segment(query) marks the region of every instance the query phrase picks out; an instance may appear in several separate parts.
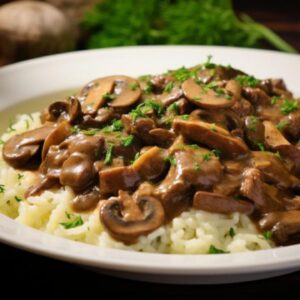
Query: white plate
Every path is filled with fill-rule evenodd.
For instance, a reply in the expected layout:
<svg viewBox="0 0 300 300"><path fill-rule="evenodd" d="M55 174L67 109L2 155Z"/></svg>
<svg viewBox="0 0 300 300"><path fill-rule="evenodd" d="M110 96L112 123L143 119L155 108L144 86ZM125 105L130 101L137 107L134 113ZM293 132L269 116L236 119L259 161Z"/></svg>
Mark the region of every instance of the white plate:
<svg viewBox="0 0 300 300"><path fill-rule="evenodd" d="M157 73L184 65L191 66L204 61L208 54L212 54L214 62L232 65L258 77L264 78L271 77L284 77L289 87L296 95L300 95L300 56L267 51L220 47L192 47L188 46L178 47L131 47L79 52L52 56L20 63L0 69L0 110L26 99L53 92L81 86L90 80L100 76L112 74L121 74L138 75L150 73ZM22 225L0 214L0 240L5 243L40 254L90 267L103 272L125 277L158 282L187 283L223 283L236 282L270 277L294 271L300 269L300 245L285 247L269 250L236 254L206 255L174 255L139 253L120 250L106 249L67 240L46 234Z"/></svg>

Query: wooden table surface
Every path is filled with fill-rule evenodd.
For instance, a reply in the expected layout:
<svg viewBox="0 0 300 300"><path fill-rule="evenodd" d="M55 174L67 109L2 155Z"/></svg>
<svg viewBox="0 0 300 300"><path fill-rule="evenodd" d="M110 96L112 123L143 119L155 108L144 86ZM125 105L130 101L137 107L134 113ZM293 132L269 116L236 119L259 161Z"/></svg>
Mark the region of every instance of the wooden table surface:
<svg viewBox="0 0 300 300"><path fill-rule="evenodd" d="M276 295L292 295L294 291L300 291L300 272L271 279L246 283L216 286L174 286L159 284L143 283L121 279L95 273L76 266L21 251L4 245L0 245L0 266L1 276L0 282L2 289L10 289L12 295L18 293L29 296L31 290L37 294L51 296L65 296L69 299L75 295L87 298L98 293L99 297L108 292L114 295L120 294L133 296L138 295L140 299L147 298L156 295L172 296L176 299L186 298L199 299L217 299L229 295L231 299L255 298L259 295L264 295L265 300ZM256 20L263 23L277 32L300 52L300 1L274 1L240 0L235 2L236 9L247 13ZM18 286L26 286L26 289L18 288Z"/></svg>

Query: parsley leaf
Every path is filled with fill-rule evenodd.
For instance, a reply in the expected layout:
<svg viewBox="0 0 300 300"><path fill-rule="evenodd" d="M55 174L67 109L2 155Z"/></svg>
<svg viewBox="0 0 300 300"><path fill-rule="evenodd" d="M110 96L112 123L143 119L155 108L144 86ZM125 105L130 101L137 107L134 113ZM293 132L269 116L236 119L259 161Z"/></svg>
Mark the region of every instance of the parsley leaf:
<svg viewBox="0 0 300 300"><path fill-rule="evenodd" d="M17 202L19 202L23 201L23 199L17 196L14 197Z"/></svg>
<svg viewBox="0 0 300 300"><path fill-rule="evenodd" d="M108 143L106 152L105 157L104 164L106 165L110 165L112 163L113 153L113 149L114 145L112 143Z"/></svg>
<svg viewBox="0 0 300 300"><path fill-rule="evenodd" d="M102 97L107 101L111 101L115 99L117 97L113 94L109 93L104 93Z"/></svg>
<svg viewBox="0 0 300 300"><path fill-rule="evenodd" d="M68 219L70 219L71 220L67 222L63 222L59 224L65 228L65 229L69 229L77 227L83 225L84 223L81 217L82 216L78 216L72 215L68 213L66 213Z"/></svg>
<svg viewBox="0 0 300 300"><path fill-rule="evenodd" d="M292 112L298 110L298 107L299 101L295 100L290 100L286 99L282 105L280 109L280 112L281 110L282 114L287 115Z"/></svg>
<svg viewBox="0 0 300 300"><path fill-rule="evenodd" d="M257 79L253 76L243 75L239 75L237 76L236 76L235 80L237 80L242 86L255 87L260 83L260 80Z"/></svg>
<svg viewBox="0 0 300 300"><path fill-rule="evenodd" d="M0 185L0 193L4 193L5 191L5 185L1 184Z"/></svg>
<svg viewBox="0 0 300 300"><path fill-rule="evenodd" d="M276 126L277 129L281 131L282 131L289 125L289 121L285 120L283 120L279 122Z"/></svg>
<svg viewBox="0 0 300 300"><path fill-rule="evenodd" d="M210 245L208 252L208 254L219 254L230 253L228 252L227 252L214 246L215 245Z"/></svg>
<svg viewBox="0 0 300 300"><path fill-rule="evenodd" d="M116 119L112 121L111 125L108 125L103 128L102 127L102 131L105 133L108 133L122 131L123 127L124 128L123 124L121 120L116 120Z"/></svg>
<svg viewBox="0 0 300 300"><path fill-rule="evenodd" d="M164 159L165 161L170 163L172 166L176 166L177 163L175 157L170 155L168 156Z"/></svg>
<svg viewBox="0 0 300 300"><path fill-rule="evenodd" d="M174 86L174 84L171 80L170 82L168 82L164 88L164 92L170 93L172 90Z"/></svg>
<svg viewBox="0 0 300 300"><path fill-rule="evenodd" d="M264 238L267 240L271 240L272 239L272 235L273 235L272 231L265 231L262 233Z"/></svg>
<svg viewBox="0 0 300 300"><path fill-rule="evenodd" d="M121 138L121 140L122 144L126 147L130 146L133 142L134 140L134 136L132 135L128 135L128 136Z"/></svg>
<svg viewBox="0 0 300 300"><path fill-rule="evenodd" d="M231 227L229 231L228 230L228 234L232 239L236 234L234 228Z"/></svg>
<svg viewBox="0 0 300 300"><path fill-rule="evenodd" d="M134 83L129 84L129 89L132 91L136 91L137 90L139 85L138 84L137 82L132 82Z"/></svg>

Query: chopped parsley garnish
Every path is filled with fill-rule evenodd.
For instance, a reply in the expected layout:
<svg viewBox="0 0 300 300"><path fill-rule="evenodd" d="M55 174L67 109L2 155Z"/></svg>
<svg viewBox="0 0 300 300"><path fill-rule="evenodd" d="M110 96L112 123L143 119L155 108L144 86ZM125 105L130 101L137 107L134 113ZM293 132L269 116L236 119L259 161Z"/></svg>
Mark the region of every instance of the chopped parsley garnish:
<svg viewBox="0 0 300 300"><path fill-rule="evenodd" d="M27 131L30 127L30 125L29 120L25 120L26 127Z"/></svg>
<svg viewBox="0 0 300 300"><path fill-rule="evenodd" d="M133 118L135 120L139 117L144 117L147 115L145 114L151 111L151 110L155 112L158 117L159 117L162 115L163 111L163 106L158 102L151 99L148 99L146 100L140 104L134 109L129 113Z"/></svg>
<svg viewBox="0 0 300 300"><path fill-rule="evenodd" d="M5 185L1 184L0 185L0 193L4 193L5 191Z"/></svg>
<svg viewBox="0 0 300 300"><path fill-rule="evenodd" d="M280 110L282 114L287 115L292 112L297 110L298 108L299 101L295 100L290 100L286 99L282 105L280 109Z"/></svg>
<svg viewBox="0 0 300 300"><path fill-rule="evenodd" d="M216 125L215 123L212 123L210 127L210 130L214 132L217 132Z"/></svg>
<svg viewBox="0 0 300 300"><path fill-rule="evenodd" d="M274 154L279 160L283 160L283 159L279 151L278 151Z"/></svg>
<svg viewBox="0 0 300 300"><path fill-rule="evenodd" d="M113 154L112 156L113 152L113 147L115 146L111 143L108 143L106 152L105 157L104 164L106 165L110 165L112 162Z"/></svg>
<svg viewBox="0 0 300 300"><path fill-rule="evenodd" d="M149 80L143 90L144 93L146 94L150 94L153 90L153 86L151 82Z"/></svg>
<svg viewBox="0 0 300 300"><path fill-rule="evenodd" d="M181 115L180 118L184 120L188 120L189 119L189 115L187 114L183 114L185 115Z"/></svg>
<svg viewBox="0 0 300 300"><path fill-rule="evenodd" d="M134 158L131 162L131 164L135 162L141 155L140 152L137 152L134 157Z"/></svg>
<svg viewBox="0 0 300 300"><path fill-rule="evenodd" d="M113 94L109 93L105 93L103 96L103 97L106 101L110 101L114 100L116 96Z"/></svg>
<svg viewBox="0 0 300 300"><path fill-rule="evenodd" d="M103 128L102 129L103 132L106 133L122 131L123 127L124 128L123 124L121 120L113 120L111 124L112 125L108 125Z"/></svg>
<svg viewBox="0 0 300 300"><path fill-rule="evenodd" d="M221 150L217 149L212 149L211 152L212 153L217 157L220 158L222 153L221 154Z"/></svg>
<svg viewBox="0 0 300 300"><path fill-rule="evenodd" d="M121 140L122 144L126 147L130 146L133 142L134 140L134 136L132 135L128 135L128 136L121 138Z"/></svg>
<svg viewBox="0 0 300 300"><path fill-rule="evenodd" d="M265 239L267 240L271 240L272 236L272 231L264 231L262 234Z"/></svg>
<svg viewBox="0 0 300 300"><path fill-rule="evenodd" d="M257 144L256 144L260 151L265 151L265 148L263 144L258 142Z"/></svg>
<svg viewBox="0 0 300 300"><path fill-rule="evenodd" d="M289 121L285 120L283 120L279 122L276 126L277 129L281 131L282 131L289 125Z"/></svg>
<svg viewBox="0 0 300 300"><path fill-rule="evenodd" d="M170 93L172 90L174 86L174 84L171 80L170 82L168 82L164 88L164 92Z"/></svg>
<svg viewBox="0 0 300 300"><path fill-rule="evenodd" d="M69 229L77 227L83 225L84 223L81 217L82 216L77 216L70 214L66 212L66 214L67 218L71 221L59 223L66 229Z"/></svg>
<svg viewBox="0 0 300 300"><path fill-rule="evenodd" d="M191 144L187 145L187 146L193 149L201 149L199 148L201 147L196 144Z"/></svg>
<svg viewBox="0 0 300 300"><path fill-rule="evenodd" d="M177 163L175 157L170 155L166 157L165 160L167 162L169 162L172 166L176 166Z"/></svg>
<svg viewBox="0 0 300 300"><path fill-rule="evenodd" d="M275 105L280 98L280 96L273 96L271 99L271 104L274 105Z"/></svg>
<svg viewBox="0 0 300 300"><path fill-rule="evenodd" d="M99 129L95 128L93 129L85 130L81 130L80 132L87 136L93 136L101 130Z"/></svg>
<svg viewBox="0 0 300 300"><path fill-rule="evenodd" d="M247 126L248 130L255 132L256 132L257 128L258 121L257 117L253 116L249 116L248 121L248 122Z"/></svg>
<svg viewBox="0 0 300 300"><path fill-rule="evenodd" d="M10 119L8 128L8 132L10 133L16 131L16 130L13 126L13 121L14 120Z"/></svg>
<svg viewBox="0 0 300 300"><path fill-rule="evenodd" d="M17 196L15 196L14 199L18 202L24 201L23 200L23 199Z"/></svg>
<svg viewBox="0 0 300 300"><path fill-rule="evenodd" d="M216 64L215 64L211 62L212 58L212 55L208 55L207 58L206 62L203 64L203 67L206 69L211 69L215 68Z"/></svg>
<svg viewBox="0 0 300 300"><path fill-rule="evenodd" d="M229 253L225 251L214 246L215 245L210 245L208 252L208 254L220 254Z"/></svg>
<svg viewBox="0 0 300 300"><path fill-rule="evenodd" d="M149 81L151 79L151 75L147 74L149 75L143 75L137 78L140 79L138 80L145 82L145 81Z"/></svg>
<svg viewBox="0 0 300 300"><path fill-rule="evenodd" d="M206 161L210 161L212 157L213 154L211 153L206 153L202 155L203 160Z"/></svg>
<svg viewBox="0 0 300 300"><path fill-rule="evenodd" d="M20 180L24 177L24 174L18 173L17 175L17 179Z"/></svg>
<svg viewBox="0 0 300 300"><path fill-rule="evenodd" d="M231 227L229 231L228 230L228 234L232 239L236 234L234 228Z"/></svg>
<svg viewBox="0 0 300 300"><path fill-rule="evenodd" d="M177 103L172 103L168 108L168 110L175 112L177 115L179 112L179 107Z"/></svg>
<svg viewBox="0 0 300 300"><path fill-rule="evenodd" d="M257 79L253 76L243 75L239 75L237 76L236 76L235 80L237 80L242 86L255 87L260 83L260 80Z"/></svg>
<svg viewBox="0 0 300 300"><path fill-rule="evenodd" d="M199 163L195 163L193 166L193 170L197 172L201 170L201 167Z"/></svg>
<svg viewBox="0 0 300 300"><path fill-rule="evenodd" d="M5 143L1 138L0 141L0 145L4 145Z"/></svg>
<svg viewBox="0 0 300 300"><path fill-rule="evenodd" d="M138 87L138 83L136 82L129 84L129 89L132 91L136 91Z"/></svg>
<svg viewBox="0 0 300 300"><path fill-rule="evenodd" d="M192 71L186 68L186 67L182 67L176 70L171 72L171 73L175 78L178 81L182 82L190 78L195 77L195 71Z"/></svg>

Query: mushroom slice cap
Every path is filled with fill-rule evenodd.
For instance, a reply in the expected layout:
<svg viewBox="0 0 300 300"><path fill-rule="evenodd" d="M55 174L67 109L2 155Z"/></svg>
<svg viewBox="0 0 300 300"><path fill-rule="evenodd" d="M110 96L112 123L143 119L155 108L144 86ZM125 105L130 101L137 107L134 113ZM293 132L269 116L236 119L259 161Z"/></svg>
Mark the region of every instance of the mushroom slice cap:
<svg viewBox="0 0 300 300"><path fill-rule="evenodd" d="M67 185L77 190L83 190L93 182L95 176L93 165L93 161L86 154L75 152L70 155L68 159L64 161L61 172L60 177L60 183L63 185Z"/></svg>
<svg viewBox="0 0 300 300"><path fill-rule="evenodd" d="M242 200L237 200L230 197L225 196L221 194L214 193L201 191L199 191L194 195L193 202L193 207L197 209L215 213L228 214L236 212L250 214L254 211L254 205L249 202Z"/></svg>
<svg viewBox="0 0 300 300"><path fill-rule="evenodd" d="M157 178L164 172L165 168L166 165L165 160L166 155L164 150L158 147L154 146L144 152L138 159L133 162L132 168L139 174L142 179L147 180L153 180Z"/></svg>
<svg viewBox="0 0 300 300"><path fill-rule="evenodd" d="M113 197L104 202L101 206L100 211L100 217L101 221L111 235L113 237L127 244L132 244L142 235L146 235L161 226L164 222L164 210L162 205L159 200L151 196L143 196L137 199L135 203L132 203L132 207L129 208L129 215L131 210L134 210L128 220L126 217L126 213L123 212L124 206L122 201L124 196ZM135 201L128 195L132 202Z"/></svg>
<svg viewBox="0 0 300 300"><path fill-rule="evenodd" d="M47 137L53 130L53 126L44 126L33 130L27 131L23 133L12 137L4 144L3 151L3 157L6 162L10 165L16 168L22 167L36 154Z"/></svg>
<svg viewBox="0 0 300 300"><path fill-rule="evenodd" d="M51 104L48 109L49 119L50 121L54 121L61 120L65 120L71 123L71 124L75 122L82 115L81 106L81 105L78 99L74 97L70 97L70 101L69 102L65 101L58 101Z"/></svg>
<svg viewBox="0 0 300 300"><path fill-rule="evenodd" d="M61 123L55 128L54 128L46 138L43 146L42 153L42 159L44 160L49 150L50 146L55 145L57 145L64 141L65 139L71 135L71 127L69 123L65 121Z"/></svg>
<svg viewBox="0 0 300 300"><path fill-rule="evenodd" d="M239 99L241 93L239 84L235 81L232 80L228 82L224 90L220 89L223 92L219 93L214 90L209 88L201 87L201 85L197 84L194 79L189 79L184 81L182 85L182 89L185 96L194 104L200 107L207 108L227 108L232 106L235 102L235 101Z"/></svg>
<svg viewBox="0 0 300 300"><path fill-rule="evenodd" d="M141 90L138 81L130 77L126 76L113 76L112 78L114 82L114 94L117 96L108 104L112 107L117 108L127 107L132 105L138 101L141 95Z"/></svg>
<svg viewBox="0 0 300 300"><path fill-rule="evenodd" d="M81 92L81 96L85 97L83 102L82 103L82 107L84 112L87 113L93 113L106 104L107 100L106 100L104 95L110 94L112 90L114 85L114 81L112 80L110 75L110 77L106 77L95 80L91 82L85 87L83 89Z"/></svg>
<svg viewBox="0 0 300 300"><path fill-rule="evenodd" d="M291 211L271 212L266 214L259 222L259 224L262 230L271 230L273 234L274 239L280 244L284 244L294 236L300 234L300 210L289 210ZM298 240L299 242L299 235Z"/></svg>
<svg viewBox="0 0 300 300"><path fill-rule="evenodd" d="M137 187L141 179L138 173L130 166L123 166L119 167L116 167L102 170L99 172L100 190L102 194L112 193L116 193L120 190L131 190Z"/></svg>
<svg viewBox="0 0 300 300"><path fill-rule="evenodd" d="M86 87L82 90L81 94L86 97L83 103L83 106L86 111L94 112L100 108L107 104L112 107L116 108L120 108L129 106L133 105L137 101L138 101L141 95L141 90L138 81L130 77L121 75L117 75L115 76L111 76L98 79L91 83ZM107 95L113 92L111 99L107 99Z"/></svg>
<svg viewBox="0 0 300 300"><path fill-rule="evenodd" d="M173 126L175 133L180 134L189 139L208 146L212 148L218 149L226 156L230 158L234 158L248 153L248 148L246 144L239 138L231 136L228 131L216 125L200 121L188 121L177 119L173 120Z"/></svg>

